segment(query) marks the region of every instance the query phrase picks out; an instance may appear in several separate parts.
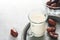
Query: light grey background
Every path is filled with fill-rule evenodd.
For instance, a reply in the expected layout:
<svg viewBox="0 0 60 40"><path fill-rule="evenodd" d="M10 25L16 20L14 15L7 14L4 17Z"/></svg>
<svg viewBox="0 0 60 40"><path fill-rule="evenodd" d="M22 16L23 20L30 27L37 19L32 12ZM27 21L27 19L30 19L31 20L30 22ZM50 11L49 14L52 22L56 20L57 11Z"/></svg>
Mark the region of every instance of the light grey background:
<svg viewBox="0 0 60 40"><path fill-rule="evenodd" d="M48 1L46 0L0 0L0 40L13 40L15 39L10 36L10 29L14 27L18 32L19 34L17 38L16 39L17 40L21 40L21 37L22 31L27 23L29 22L27 16L30 10L31 11L33 9L39 9L37 8L41 9L40 8L44 10L44 5L45 1Z"/></svg>

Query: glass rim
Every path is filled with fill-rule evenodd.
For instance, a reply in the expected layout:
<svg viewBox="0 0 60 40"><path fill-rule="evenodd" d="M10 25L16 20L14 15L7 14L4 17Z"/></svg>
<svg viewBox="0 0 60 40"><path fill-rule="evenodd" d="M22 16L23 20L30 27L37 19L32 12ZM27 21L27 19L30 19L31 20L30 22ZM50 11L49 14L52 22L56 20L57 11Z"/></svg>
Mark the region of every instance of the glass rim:
<svg viewBox="0 0 60 40"><path fill-rule="evenodd" d="M29 12L28 17L29 21L33 23L38 24L44 23L47 19L48 18L48 14L45 15L47 15L45 20L42 22L35 22L30 19L30 14Z"/></svg>
<svg viewBox="0 0 60 40"><path fill-rule="evenodd" d="M29 21L35 24L40 24L45 22L45 21L37 23L38 22L34 22L30 19L29 15L28 17Z"/></svg>

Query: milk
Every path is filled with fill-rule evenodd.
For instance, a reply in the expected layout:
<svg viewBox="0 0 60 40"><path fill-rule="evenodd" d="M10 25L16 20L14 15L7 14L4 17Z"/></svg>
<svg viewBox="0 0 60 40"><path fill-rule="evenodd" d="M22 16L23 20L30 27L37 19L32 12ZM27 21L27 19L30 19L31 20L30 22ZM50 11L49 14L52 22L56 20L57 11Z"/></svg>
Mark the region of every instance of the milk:
<svg viewBox="0 0 60 40"><path fill-rule="evenodd" d="M45 26L46 22L45 24L46 19L45 15L42 13L33 13L30 15L31 27L30 25L30 30L31 30L33 35L36 37L40 37L44 35L45 31Z"/></svg>

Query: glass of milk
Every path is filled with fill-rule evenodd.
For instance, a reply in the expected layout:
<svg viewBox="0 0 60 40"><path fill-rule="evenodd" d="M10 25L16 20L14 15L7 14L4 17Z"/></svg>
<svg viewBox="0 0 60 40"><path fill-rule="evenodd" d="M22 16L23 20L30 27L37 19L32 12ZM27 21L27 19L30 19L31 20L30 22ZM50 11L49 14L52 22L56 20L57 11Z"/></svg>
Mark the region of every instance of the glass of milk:
<svg viewBox="0 0 60 40"><path fill-rule="evenodd" d="M49 14L45 13L47 12L39 9L37 10L38 9L34 10L33 10L29 13L28 18L30 22L30 30L29 28L30 33L29 31L30 36L40 37L44 35L45 34L46 26L46 22L48 15Z"/></svg>

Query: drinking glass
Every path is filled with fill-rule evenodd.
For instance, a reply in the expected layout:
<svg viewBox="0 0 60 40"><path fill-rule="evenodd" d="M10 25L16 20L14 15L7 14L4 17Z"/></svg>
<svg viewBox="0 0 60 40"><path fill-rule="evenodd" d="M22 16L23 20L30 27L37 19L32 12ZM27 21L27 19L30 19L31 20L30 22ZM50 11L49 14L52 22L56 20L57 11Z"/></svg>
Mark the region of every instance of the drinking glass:
<svg viewBox="0 0 60 40"><path fill-rule="evenodd" d="M28 31L29 36L32 37L32 36L39 37L43 36L45 34L46 26L46 21L48 17L48 13L47 12L40 9L36 9L32 10L28 15L28 18L30 22L30 27Z"/></svg>

